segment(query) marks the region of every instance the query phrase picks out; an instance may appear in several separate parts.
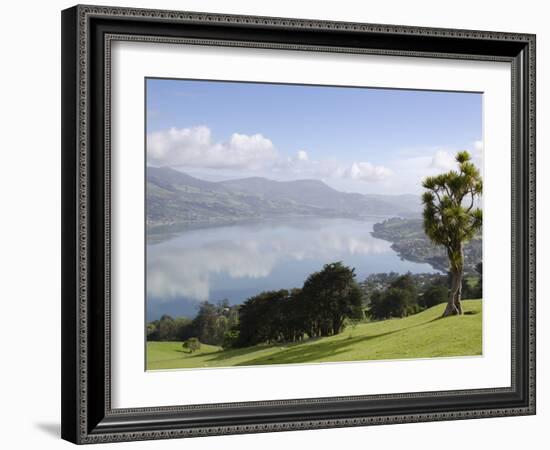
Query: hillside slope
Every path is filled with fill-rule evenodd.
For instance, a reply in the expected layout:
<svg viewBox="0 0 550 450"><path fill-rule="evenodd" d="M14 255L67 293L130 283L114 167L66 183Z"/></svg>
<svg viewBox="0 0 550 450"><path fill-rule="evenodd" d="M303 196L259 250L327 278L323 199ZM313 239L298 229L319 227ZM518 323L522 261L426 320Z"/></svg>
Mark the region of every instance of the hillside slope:
<svg viewBox="0 0 550 450"><path fill-rule="evenodd" d="M147 370L187 368L241 366L271 364L313 363L324 362L441 357L482 355L482 300L465 300L463 304L465 315L458 317L440 318L445 305L441 304L415 315L406 318L359 324L354 328L349 327L342 333L336 336L307 341L303 343L286 345L263 345L247 348L222 351L219 347L203 345L200 351L190 354L183 352L180 342L151 342L147 344Z"/></svg>
<svg viewBox="0 0 550 450"><path fill-rule="evenodd" d="M341 192L332 188L320 180L298 180L281 182L258 177L224 181L219 183L235 192L260 195L264 198L270 200L285 200L313 207L327 209L346 215L407 215L420 210L420 200L414 196L365 195L357 193ZM416 205L411 200L416 198Z"/></svg>
<svg viewBox="0 0 550 450"><path fill-rule="evenodd" d="M377 238L386 240L393 243L391 248L398 253L401 258L412 261L431 264L434 268L444 272L448 270L448 257L443 246L437 245L431 242L424 232L423 223L422 219L413 219L391 218L373 226L372 235ZM482 261L482 234L480 230L476 234L473 239L465 243L464 248L465 270L466 274L477 274L476 269L476 265Z"/></svg>
<svg viewBox="0 0 550 450"><path fill-rule="evenodd" d="M412 196L364 195L337 191L319 180L301 180L282 182L258 177L219 182L208 182L167 167L159 168L147 167L147 222L149 226L196 223L208 223L217 224L254 219L301 217L340 217L359 218L369 216L393 216L418 214L420 210L417 198L414 202Z"/></svg>

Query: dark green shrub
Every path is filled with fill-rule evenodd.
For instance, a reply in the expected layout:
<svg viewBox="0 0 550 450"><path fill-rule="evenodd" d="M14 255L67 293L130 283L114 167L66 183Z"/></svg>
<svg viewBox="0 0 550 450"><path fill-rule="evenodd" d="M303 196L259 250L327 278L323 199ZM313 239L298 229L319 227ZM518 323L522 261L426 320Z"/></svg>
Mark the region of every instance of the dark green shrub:
<svg viewBox="0 0 550 450"><path fill-rule="evenodd" d="M194 337L192 337L183 342L182 346L184 350L188 351L188 353L193 353L196 351L200 350L201 346L201 344L198 338Z"/></svg>
<svg viewBox="0 0 550 450"><path fill-rule="evenodd" d="M429 308L438 304L448 302L448 290L447 286L440 284L436 284L428 287L420 297L420 304L425 307Z"/></svg>

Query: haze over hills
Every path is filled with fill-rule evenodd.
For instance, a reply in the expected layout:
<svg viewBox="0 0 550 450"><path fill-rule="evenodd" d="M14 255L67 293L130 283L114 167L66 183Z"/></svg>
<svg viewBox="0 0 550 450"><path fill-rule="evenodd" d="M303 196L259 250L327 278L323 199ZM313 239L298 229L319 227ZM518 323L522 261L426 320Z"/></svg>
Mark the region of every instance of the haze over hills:
<svg viewBox="0 0 550 450"><path fill-rule="evenodd" d="M357 213L357 209L362 210L361 214L384 215L390 214L407 215L419 212L420 199L413 195L402 195L396 196L371 194L367 195L356 193L348 193L335 190L320 180L300 180L281 182L258 177L224 181L219 183L237 192L246 192L259 194L268 199L288 199L297 203L349 213Z"/></svg>
<svg viewBox="0 0 550 450"><path fill-rule="evenodd" d="M208 182L167 167L147 167L147 226L199 223L227 223L245 220L257 219L303 217L338 217L361 218L377 216L418 216L421 210L420 199L414 195L367 195L341 192L336 190L319 180L276 181L265 178L257 177L217 182Z"/></svg>

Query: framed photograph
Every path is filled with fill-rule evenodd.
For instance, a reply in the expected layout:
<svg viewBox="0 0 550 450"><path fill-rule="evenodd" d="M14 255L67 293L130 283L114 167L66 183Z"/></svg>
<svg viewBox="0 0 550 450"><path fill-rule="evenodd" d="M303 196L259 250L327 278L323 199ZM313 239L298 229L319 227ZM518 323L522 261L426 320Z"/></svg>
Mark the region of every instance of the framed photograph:
<svg viewBox="0 0 550 450"><path fill-rule="evenodd" d="M525 34L89 6L76 6L62 12L62 437L76 444L535 414L535 35Z"/></svg>

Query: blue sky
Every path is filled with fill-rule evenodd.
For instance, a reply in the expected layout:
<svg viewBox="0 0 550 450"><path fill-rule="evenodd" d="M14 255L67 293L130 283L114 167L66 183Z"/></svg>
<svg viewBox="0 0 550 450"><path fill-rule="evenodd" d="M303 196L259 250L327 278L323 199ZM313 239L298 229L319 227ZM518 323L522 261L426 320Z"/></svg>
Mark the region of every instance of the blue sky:
<svg viewBox="0 0 550 450"><path fill-rule="evenodd" d="M452 156L457 150L469 149L474 155L474 161L481 165L482 146L482 94L389 89L329 87L250 83L147 79L147 103L148 163L152 165L168 165L202 178L214 180L252 176L262 176L279 180L311 178L320 179L339 190L367 193L418 193L422 176L452 168Z"/></svg>

